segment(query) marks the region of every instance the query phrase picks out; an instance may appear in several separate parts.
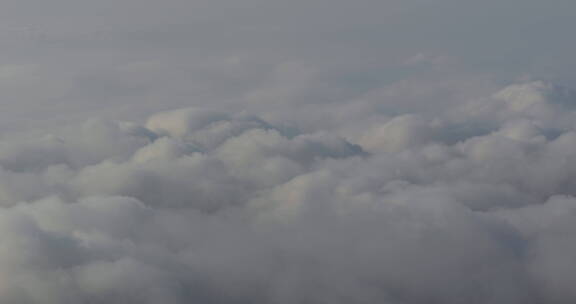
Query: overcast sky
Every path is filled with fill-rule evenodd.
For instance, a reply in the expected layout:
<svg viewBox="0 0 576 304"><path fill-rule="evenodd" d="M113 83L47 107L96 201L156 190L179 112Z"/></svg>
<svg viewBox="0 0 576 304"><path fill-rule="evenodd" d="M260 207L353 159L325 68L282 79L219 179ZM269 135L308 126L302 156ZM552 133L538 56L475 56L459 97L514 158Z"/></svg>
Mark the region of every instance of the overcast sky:
<svg viewBox="0 0 576 304"><path fill-rule="evenodd" d="M569 86L576 84L572 56L576 49L572 33L576 3L568 0L497 0L477 1L455 0L313 0L303 1L237 0L153 1L149 0L89 1L56 0L48 1L6 1L0 3L0 95L1 127L12 129L29 124L41 126L96 116L111 116L134 119L152 111L193 104L238 103L256 91L269 88L272 75L283 64L299 65L291 78L304 78L299 73L313 73L317 87L313 96L303 97L325 102L354 98L394 83L422 78L461 80L473 78L492 83L511 83L520 78L544 79ZM293 84L274 84L278 87Z"/></svg>

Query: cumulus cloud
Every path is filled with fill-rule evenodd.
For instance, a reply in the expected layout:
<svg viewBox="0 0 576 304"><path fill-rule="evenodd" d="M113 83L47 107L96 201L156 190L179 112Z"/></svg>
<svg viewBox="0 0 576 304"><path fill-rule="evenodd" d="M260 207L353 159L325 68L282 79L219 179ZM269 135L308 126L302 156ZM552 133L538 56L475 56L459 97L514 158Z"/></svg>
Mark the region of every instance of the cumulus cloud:
<svg viewBox="0 0 576 304"><path fill-rule="evenodd" d="M286 0L161 0L37 1L1 0L0 5L0 211L0 304L95 304L170 303L244 304L341 303L428 304L432 303L557 304L576 303L575 281L576 149L576 112L574 39L576 1L496 0Z"/></svg>
<svg viewBox="0 0 576 304"><path fill-rule="evenodd" d="M573 265L576 209L576 127L570 122L575 113L573 94L567 89L542 82L525 82L504 87L484 97L461 102L457 107L397 115L376 111L360 111L342 117L341 128L331 128L335 123L318 120L315 128L300 129L270 122L256 115L213 108L193 107L154 114L144 124L97 120L40 135L5 137L0 143L0 303L362 303L418 304L423 303L572 303L576 298L572 285L576 275ZM344 113L350 103L333 104L333 113Z"/></svg>

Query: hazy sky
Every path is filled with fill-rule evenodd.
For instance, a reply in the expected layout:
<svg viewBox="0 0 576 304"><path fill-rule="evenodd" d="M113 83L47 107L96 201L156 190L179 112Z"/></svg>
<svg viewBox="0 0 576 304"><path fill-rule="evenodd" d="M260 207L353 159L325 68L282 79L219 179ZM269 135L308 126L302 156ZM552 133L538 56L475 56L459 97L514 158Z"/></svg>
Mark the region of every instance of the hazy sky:
<svg viewBox="0 0 576 304"><path fill-rule="evenodd" d="M0 3L0 96L1 126L10 129L29 123L33 125L58 124L71 119L83 119L93 116L113 116L132 119L144 113L183 105L231 102L238 104L242 98L268 86L274 71L283 64L296 64L302 69L293 73L314 73L314 80L321 84L312 98L326 102L342 99L352 99L391 84L417 78L447 79L478 78L495 83L510 83L524 77L548 80L569 86L576 84L572 56L576 49L572 33L575 23L573 13L576 8L574 1L502 0L473 1L459 0L296 0L292 1L240 0L150 1L146 0L92 1L53 0L49 1L7 1ZM288 77L299 78L307 76L294 75Z"/></svg>

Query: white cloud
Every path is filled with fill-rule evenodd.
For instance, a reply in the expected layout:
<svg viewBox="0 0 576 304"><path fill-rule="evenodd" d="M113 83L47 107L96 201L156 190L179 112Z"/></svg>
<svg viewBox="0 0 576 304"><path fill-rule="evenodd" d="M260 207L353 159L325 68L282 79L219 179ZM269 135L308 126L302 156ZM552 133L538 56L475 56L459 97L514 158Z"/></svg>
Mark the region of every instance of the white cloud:
<svg viewBox="0 0 576 304"><path fill-rule="evenodd" d="M144 126L93 119L78 128L69 127L49 136L5 138L0 144L0 228L0 301L10 303L58 303L96 301L111 303L188 303L192 301L220 303L246 302L259 303L406 303L530 303L571 301L575 297L570 285L576 273L570 265L574 222L575 130L566 124L559 126L557 121L575 113L564 101L557 111L559 88L537 82L506 87L493 97L475 99L472 103L492 102L500 110L485 129L474 129L476 113L468 111L476 105L463 103L459 109L383 117L363 134L342 139L336 130L299 131L272 124L252 115L196 107L154 114ZM547 115L510 106L509 102L553 108ZM454 118L455 112L470 118L469 123ZM365 112L366 118L382 114Z"/></svg>
<svg viewBox="0 0 576 304"><path fill-rule="evenodd" d="M572 39L574 1L502 0L470 1L336 0L226 0L4 1L0 5L0 218L0 304L123 303L247 303L526 304L574 302L576 213L576 95L564 86L574 87L573 56L576 46Z"/></svg>

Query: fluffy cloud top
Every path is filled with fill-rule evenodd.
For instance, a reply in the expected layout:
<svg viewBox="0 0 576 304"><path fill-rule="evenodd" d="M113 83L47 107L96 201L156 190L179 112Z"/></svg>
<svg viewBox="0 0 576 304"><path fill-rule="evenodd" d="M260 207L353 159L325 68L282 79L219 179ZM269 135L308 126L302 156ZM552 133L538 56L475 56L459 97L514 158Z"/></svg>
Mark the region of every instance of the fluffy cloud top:
<svg viewBox="0 0 576 304"><path fill-rule="evenodd" d="M339 113L342 120L336 124L319 118L326 113L308 114L319 119L304 131L271 122L254 115L203 108L189 108L153 114L144 125L92 119L83 125L40 136L14 136L0 141L0 303L39 303L388 303L393 304L456 303L574 303L576 216L576 135L574 99L569 90L536 81L507 86L483 98L478 98L443 111L389 115L376 111L349 111L351 103L332 104L331 114ZM377 104L367 100L363 105L377 110Z"/></svg>

